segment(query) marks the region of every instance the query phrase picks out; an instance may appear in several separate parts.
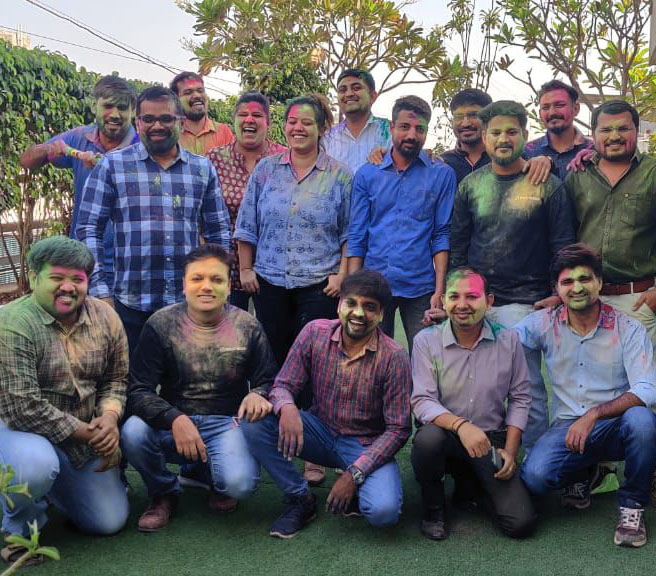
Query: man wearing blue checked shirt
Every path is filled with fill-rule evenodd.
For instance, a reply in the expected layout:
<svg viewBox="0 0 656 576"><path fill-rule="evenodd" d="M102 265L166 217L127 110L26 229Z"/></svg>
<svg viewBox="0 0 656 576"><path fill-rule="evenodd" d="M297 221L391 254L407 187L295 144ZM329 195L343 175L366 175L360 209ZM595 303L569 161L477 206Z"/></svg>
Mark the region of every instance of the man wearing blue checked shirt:
<svg viewBox="0 0 656 576"><path fill-rule="evenodd" d="M216 173L208 159L188 153L178 145L183 113L179 98L168 89L157 86L144 90L137 99L137 128L141 142L105 157L90 174L84 189L79 219L78 236L93 253L96 263L91 279L91 294L108 301L116 307L125 327L131 352L135 348L143 326L151 314L159 308L182 301L182 269L185 255L199 244L200 229L207 242L219 244L225 251L230 251L230 233L228 213L221 194ZM113 287L108 285L103 270L103 232L110 218L115 229L115 279Z"/></svg>

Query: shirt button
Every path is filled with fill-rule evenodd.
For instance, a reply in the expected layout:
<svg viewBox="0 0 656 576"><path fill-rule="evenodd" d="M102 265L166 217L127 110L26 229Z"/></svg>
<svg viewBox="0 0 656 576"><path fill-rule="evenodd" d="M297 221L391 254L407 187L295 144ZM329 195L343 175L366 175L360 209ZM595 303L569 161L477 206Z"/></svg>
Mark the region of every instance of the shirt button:
<svg viewBox="0 0 656 576"><path fill-rule="evenodd" d="M583 366L585 364L581 362L580 361L579 366Z"/></svg>
<svg viewBox="0 0 656 576"><path fill-rule="evenodd" d="M169 262L172 260L170 259L172 258L168 257L165 259Z"/></svg>

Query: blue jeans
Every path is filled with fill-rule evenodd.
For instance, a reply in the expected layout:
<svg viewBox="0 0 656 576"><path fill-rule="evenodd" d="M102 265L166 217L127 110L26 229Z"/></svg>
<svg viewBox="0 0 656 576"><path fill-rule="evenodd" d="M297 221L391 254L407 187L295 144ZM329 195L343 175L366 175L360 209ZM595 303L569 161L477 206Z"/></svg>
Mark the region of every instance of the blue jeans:
<svg viewBox="0 0 656 576"><path fill-rule="evenodd" d="M213 489L222 494L235 499L244 499L254 492L259 482L259 466L250 453L240 427L232 416L191 416L206 447L210 475ZM150 497L171 493L176 494L182 492L176 475L166 467L167 462L184 465L192 462L177 452L171 430L156 430L147 425L142 419L132 415L121 428L121 445L126 458L140 474L146 486Z"/></svg>
<svg viewBox="0 0 656 576"><path fill-rule="evenodd" d="M16 474L11 484L27 483L30 496L11 495L14 507L10 508L2 498L3 513L2 532L29 535L27 523L36 520L40 529L46 524L48 502L64 512L77 528L84 532L99 535L109 535L120 531L128 520L129 508L125 486L120 478L119 469L115 468L99 473L93 470L99 466L99 459L95 459L78 469L73 467L68 457L62 450L42 436L30 433L11 430L0 425L0 462L5 466L12 466Z"/></svg>
<svg viewBox="0 0 656 576"><path fill-rule="evenodd" d="M270 415L255 423L242 422L242 429L253 455L267 471L278 487L286 497L302 496L308 493L308 484L292 463L283 457L277 448L279 420L274 415ZM395 524L398 520L402 506L402 488L399 468L395 460L391 460L368 475L358 491L360 511L371 525L382 527ZM299 458L327 467L347 469L366 450L355 437L334 434L318 417L308 412L300 411L303 424L303 448Z"/></svg>
<svg viewBox="0 0 656 576"><path fill-rule="evenodd" d="M565 447L565 438L573 420L557 420L537 442L523 466L522 478L531 492L538 495L550 490L556 490L583 479L589 467L601 461L625 461L625 480L618 492L619 506L634 508L644 508L649 504L651 480L656 466L656 417L647 407L632 407L619 417L598 421L588 437L583 454L572 452Z"/></svg>

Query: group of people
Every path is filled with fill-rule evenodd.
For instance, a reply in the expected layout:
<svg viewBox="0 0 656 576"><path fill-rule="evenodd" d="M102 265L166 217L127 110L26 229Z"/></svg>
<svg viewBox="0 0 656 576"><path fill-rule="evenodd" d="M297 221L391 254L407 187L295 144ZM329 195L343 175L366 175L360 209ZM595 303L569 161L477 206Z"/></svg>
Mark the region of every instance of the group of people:
<svg viewBox="0 0 656 576"><path fill-rule="evenodd" d="M75 192L71 237L51 237L35 243L28 256L31 293L0 309L0 463L15 470L14 483L27 482L30 491L3 502L2 533L28 534L28 522L44 526L49 502L60 508L81 531L109 535L123 528L130 511L123 470L127 461L141 475L151 502L138 521L139 531L161 531L174 515L184 484L208 488L210 509L228 513L256 489L263 466L284 496L285 508L271 526L270 535L289 539L317 516L317 502L309 486L323 481L326 467L339 469L325 508L345 516L362 515L372 526L393 526L401 514L403 491L396 455L416 428L410 458L422 498L421 533L435 541L447 537L444 478L449 473L455 481L454 503L469 508L488 507L502 532L516 538L530 535L536 526L536 497L560 489L564 506L587 509L599 462L625 461L614 543L635 548L647 543L644 517L656 465L656 382L653 347L656 342L656 160L637 151L638 113L624 101L605 102L592 115L593 141L573 126L579 108L577 91L557 80L544 84L538 97L546 135L527 144L527 110L514 101L496 101L476 88L460 91L450 103L456 148L437 157L423 150L433 110L416 95L397 99L390 122L372 115L376 84L368 71L352 68L338 77L338 103L343 120L335 126L329 102L318 94L291 99L284 112L285 148L268 139L269 103L261 93L245 92L235 103L233 129L210 120L202 77L187 71L173 78L170 88L154 86L138 94L120 77L101 78L94 90L97 123L72 130L26 150L20 163L31 171L48 162L73 169ZM395 311L399 311L410 353L393 339ZM541 366L543 357L552 387L551 425ZM23 553L18 545L6 543L1 558L12 563ZM304 474L294 464L295 456L306 462Z"/></svg>

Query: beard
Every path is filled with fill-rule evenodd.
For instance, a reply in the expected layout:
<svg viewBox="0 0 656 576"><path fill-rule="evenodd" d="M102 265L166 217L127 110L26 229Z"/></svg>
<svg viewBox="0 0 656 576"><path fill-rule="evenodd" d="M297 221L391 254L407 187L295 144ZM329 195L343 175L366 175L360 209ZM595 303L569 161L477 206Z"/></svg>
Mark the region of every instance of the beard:
<svg viewBox="0 0 656 576"><path fill-rule="evenodd" d="M421 151L421 144L418 142L402 141L397 149L397 150L404 158L408 159L412 159L417 157ZM412 149L405 147L404 148L404 144L412 144Z"/></svg>
<svg viewBox="0 0 656 576"><path fill-rule="evenodd" d="M608 155L602 152L598 152L600 156L607 161L613 163L623 163L628 161L632 159L635 154L635 146L632 150L628 150L624 153L620 155Z"/></svg>
<svg viewBox="0 0 656 576"><path fill-rule="evenodd" d="M178 136L169 130L166 137L164 139L156 141L151 140L148 134L144 134L140 135L141 140L144 145L150 154L154 154L155 155L165 153L172 149L177 144Z"/></svg>
<svg viewBox="0 0 656 576"><path fill-rule="evenodd" d="M521 157L523 151L521 148L513 151L511 155L507 157L498 157L495 153L492 157L495 163L501 166L507 166L511 164Z"/></svg>

